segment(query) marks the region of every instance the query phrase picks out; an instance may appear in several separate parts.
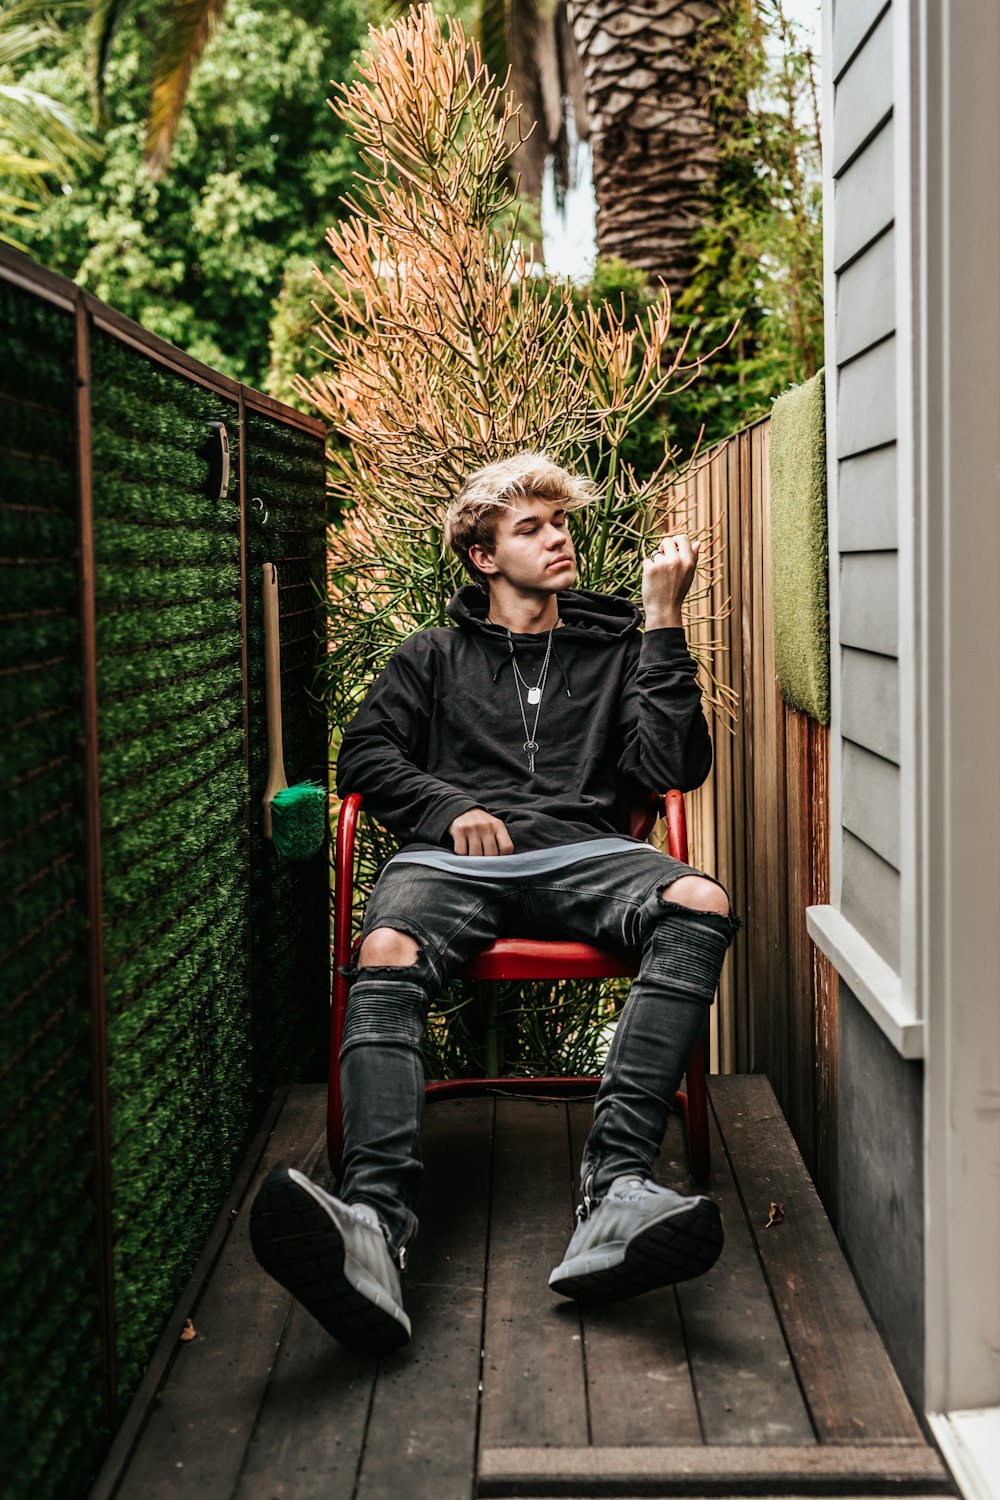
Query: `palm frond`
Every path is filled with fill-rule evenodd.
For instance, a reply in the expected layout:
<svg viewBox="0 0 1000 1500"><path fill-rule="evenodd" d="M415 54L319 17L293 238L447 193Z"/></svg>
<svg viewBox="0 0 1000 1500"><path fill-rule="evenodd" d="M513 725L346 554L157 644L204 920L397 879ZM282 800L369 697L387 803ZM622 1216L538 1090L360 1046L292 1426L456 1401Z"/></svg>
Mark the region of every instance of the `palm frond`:
<svg viewBox="0 0 1000 1500"><path fill-rule="evenodd" d="M8 7L0 7L0 70L12 66L52 39L55 33L52 27L41 21L37 22L32 19L33 5L19 3Z"/></svg>
<svg viewBox="0 0 1000 1500"><path fill-rule="evenodd" d="M160 39L154 64L153 83L145 151L148 171L154 179L162 176L167 170L194 67L211 37L225 9L225 0L172 0L162 10Z"/></svg>
<svg viewBox="0 0 1000 1500"><path fill-rule="evenodd" d="M43 163L43 167L33 169L32 174L53 173L65 177L70 175L76 163L86 157L97 157L101 148L80 133L69 109L61 102L34 89L15 83L0 83L0 141L5 149L22 157L29 156Z"/></svg>
<svg viewBox="0 0 1000 1500"><path fill-rule="evenodd" d="M499 79L503 80L511 63L511 36L510 32L511 0L480 0L478 20L479 39L484 60L490 72Z"/></svg>
<svg viewBox="0 0 1000 1500"><path fill-rule="evenodd" d="M91 90L95 122L101 120L105 112L104 81L114 36L130 0L91 0L91 54L90 58Z"/></svg>
<svg viewBox="0 0 1000 1500"><path fill-rule="evenodd" d="M389 25L405 16L410 7L411 0L374 0L370 7L370 15L371 23L377 26L382 25Z"/></svg>

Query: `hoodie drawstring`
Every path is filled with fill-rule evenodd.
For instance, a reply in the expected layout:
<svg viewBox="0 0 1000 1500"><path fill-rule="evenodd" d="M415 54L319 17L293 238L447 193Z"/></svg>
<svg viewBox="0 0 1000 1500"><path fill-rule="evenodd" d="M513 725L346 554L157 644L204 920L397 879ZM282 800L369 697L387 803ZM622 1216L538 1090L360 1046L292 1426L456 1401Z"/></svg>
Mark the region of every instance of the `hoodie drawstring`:
<svg viewBox="0 0 1000 1500"><path fill-rule="evenodd" d="M567 697L571 698L570 682L567 671L561 660L556 642L556 638L554 635L553 640L553 655L563 680Z"/></svg>

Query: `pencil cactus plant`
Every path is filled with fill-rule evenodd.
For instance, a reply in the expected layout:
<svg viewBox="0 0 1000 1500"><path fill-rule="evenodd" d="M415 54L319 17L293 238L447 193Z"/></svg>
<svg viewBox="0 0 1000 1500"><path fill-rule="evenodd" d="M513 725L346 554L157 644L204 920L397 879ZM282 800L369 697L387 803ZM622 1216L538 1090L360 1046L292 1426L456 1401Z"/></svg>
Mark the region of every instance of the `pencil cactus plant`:
<svg viewBox="0 0 1000 1500"><path fill-rule="evenodd" d="M331 529L331 686L337 720L350 710L356 693L407 633L444 621L444 603L459 579L459 566L442 546L442 511L468 473L481 465L530 446L596 480L599 501L573 517L581 585L638 596L638 553L653 534L684 520L671 512L669 488L684 466L680 453L666 449L656 471L638 476L622 456L629 427L668 394L696 377L704 360L685 363L688 335L672 338L669 295L631 324L623 312L575 307L570 284L542 281L518 240L517 199L508 167L523 138L519 112L455 20L443 27L427 4L385 28L369 28L369 49L352 83L337 87L332 107L354 137L365 165L346 204L349 214L327 232L334 274L316 273L322 289L317 333L327 359L324 371L296 383L297 392L323 415L339 438L331 491L343 523ZM707 572L688 602L692 616L704 614L709 596Z"/></svg>

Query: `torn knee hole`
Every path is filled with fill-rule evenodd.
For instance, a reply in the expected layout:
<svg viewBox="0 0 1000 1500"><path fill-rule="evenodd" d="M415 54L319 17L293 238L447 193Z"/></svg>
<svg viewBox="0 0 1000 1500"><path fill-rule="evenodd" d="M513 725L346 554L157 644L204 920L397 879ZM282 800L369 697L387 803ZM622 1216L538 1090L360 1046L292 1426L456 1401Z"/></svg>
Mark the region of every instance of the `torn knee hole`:
<svg viewBox="0 0 1000 1500"><path fill-rule="evenodd" d="M357 963L359 969L382 968L403 968L415 966L420 958L420 948L415 939L408 934L393 928L375 928L364 940L359 953Z"/></svg>
<svg viewBox="0 0 1000 1500"><path fill-rule="evenodd" d="M658 895L662 905L705 914L725 916L731 915L731 907L728 895L724 888L713 880L700 876L683 876L659 889Z"/></svg>

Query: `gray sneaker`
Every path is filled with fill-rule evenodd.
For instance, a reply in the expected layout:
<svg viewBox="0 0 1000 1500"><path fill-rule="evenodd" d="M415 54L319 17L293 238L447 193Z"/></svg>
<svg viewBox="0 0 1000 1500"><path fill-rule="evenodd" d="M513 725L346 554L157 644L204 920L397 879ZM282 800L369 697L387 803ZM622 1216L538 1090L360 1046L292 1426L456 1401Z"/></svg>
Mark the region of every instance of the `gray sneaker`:
<svg viewBox="0 0 1000 1500"><path fill-rule="evenodd" d="M686 1197L638 1176L616 1177L603 1200L592 1206L586 1196L562 1263L551 1272L548 1285L558 1293L581 1301L606 1302L621 1300L700 1275L714 1264L722 1250L723 1232L718 1205L703 1196Z"/></svg>
<svg viewBox="0 0 1000 1500"><path fill-rule="evenodd" d="M412 1325L403 1309L399 1270L393 1259L374 1208L364 1204L349 1205L341 1202L295 1169L278 1168L271 1172L260 1187L251 1209L250 1238L259 1264L295 1297L330 1335L354 1349L375 1352L387 1351L408 1342Z"/></svg>

